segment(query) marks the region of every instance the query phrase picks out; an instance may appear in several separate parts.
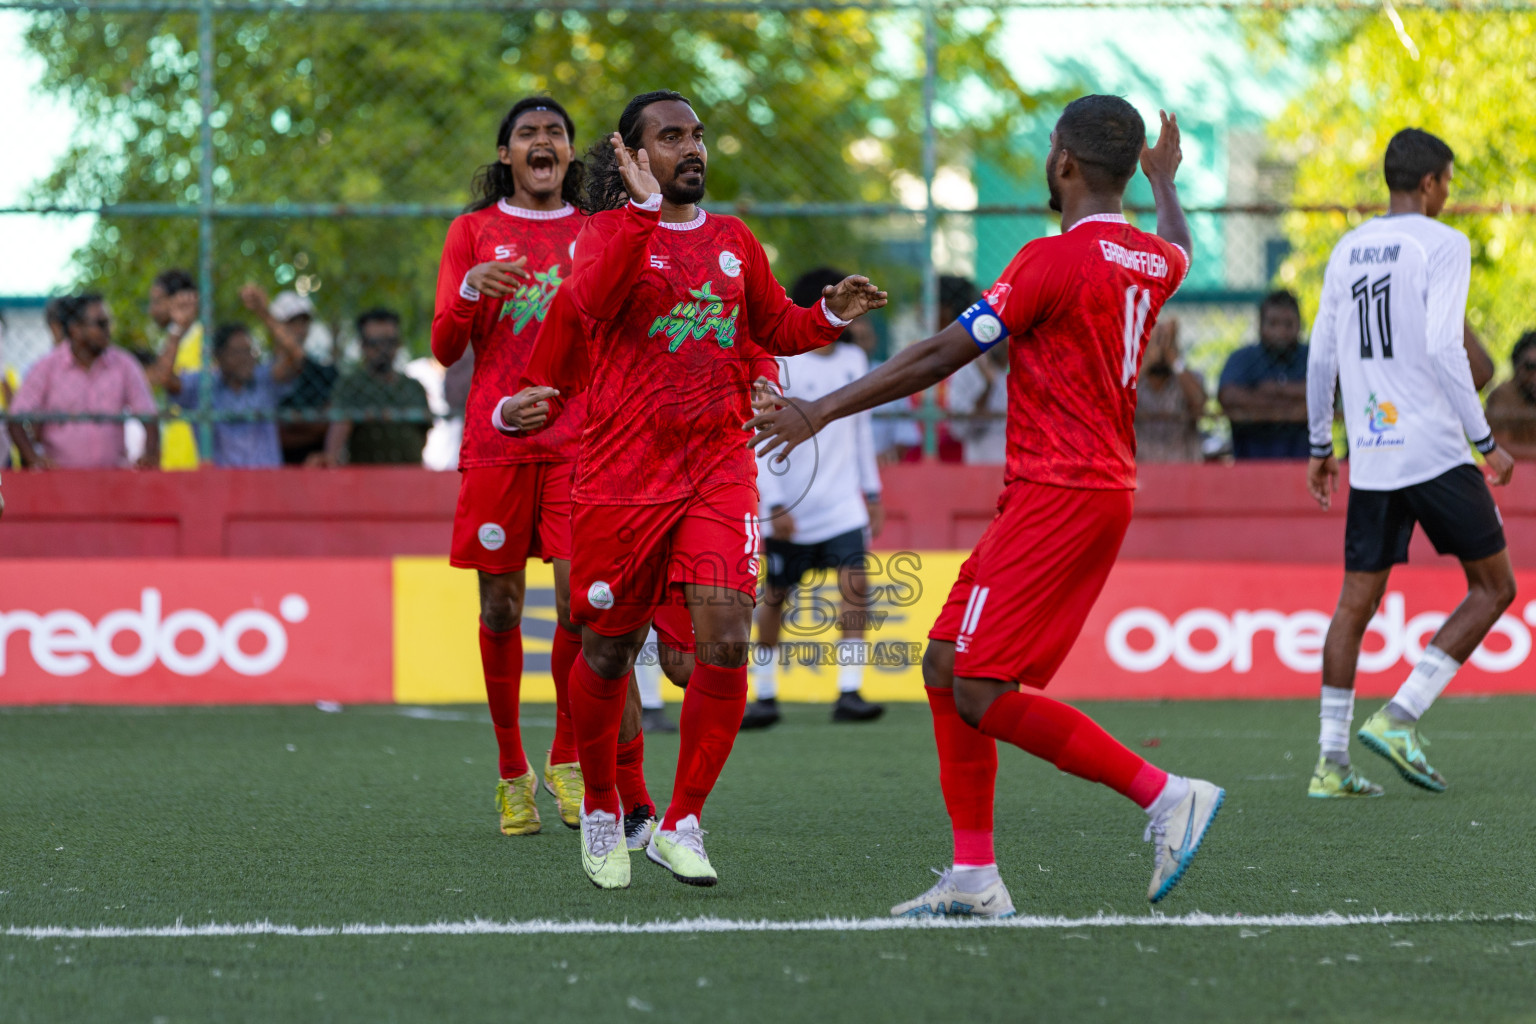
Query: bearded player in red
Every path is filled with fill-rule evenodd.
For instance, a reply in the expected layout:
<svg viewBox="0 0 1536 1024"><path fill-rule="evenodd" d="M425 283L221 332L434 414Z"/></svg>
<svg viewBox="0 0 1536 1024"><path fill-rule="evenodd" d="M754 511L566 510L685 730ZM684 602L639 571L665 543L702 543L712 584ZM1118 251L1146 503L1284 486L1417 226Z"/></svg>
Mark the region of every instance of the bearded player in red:
<svg viewBox="0 0 1536 1024"><path fill-rule="evenodd" d="M581 818L583 871L600 888L627 888L631 875L614 776L617 737L629 671L655 611L681 592L691 617L697 652L680 716L680 749L671 803L646 845L647 856L687 884L711 886L719 879L705 852L699 818L704 804L730 752L745 707L751 614L758 581L755 465L742 431L762 352L787 355L828 345L854 317L885 304L886 296L862 277L846 277L811 308L795 306L773 277L762 246L739 219L701 212L707 161L703 127L688 101L675 92L654 92L630 101L608 148L589 153L588 207L596 211L577 243L577 272L566 287L589 332L590 386L573 496L572 617L583 626L582 652L571 673L570 701L587 791ZM519 404L553 397L533 388L509 399L505 423L520 420Z"/></svg>
<svg viewBox="0 0 1536 1024"><path fill-rule="evenodd" d="M575 409L561 425L532 438L507 438L492 428L492 417L499 399L521 374L562 281L571 276L573 245L587 217L577 208L583 168L574 158L572 120L560 105L548 97L528 97L515 103L502 121L497 136L498 160L476 173L472 206L449 229L440 269L431 350L441 363L451 366L473 343L475 361L460 455L461 489L453 529L450 564L479 571L480 648L487 695L498 745L500 777L495 794L502 832L512 836L540 832L536 778L524 752L518 723L523 656L521 621L525 592L525 565L530 556L554 561L558 620L551 660L557 695L557 726L542 776L565 824L576 828L583 789L566 695L569 667L579 649L579 632L569 619L570 480L581 411Z"/></svg>
<svg viewBox="0 0 1536 1024"><path fill-rule="evenodd" d="M926 894L891 908L895 916L1009 916L1015 911L993 857L993 801L999 738L1051 762L1062 771L1104 784L1135 801L1150 817L1145 838L1156 842L1149 899L1160 901L1182 877L1224 798L1224 791L1205 781L1171 775L1147 763L1081 712L1039 694L1059 669L1107 578L1130 520L1136 482L1134 416L1140 357L1159 311L1189 273L1191 240L1173 181L1181 156L1177 119L1164 113L1158 143L1148 150L1142 117L1120 97L1086 96L1067 105L1053 131L1046 169L1052 208L1062 213L1062 234L1026 244L983 298L939 334L907 349L864 378L809 404L787 403L750 421L760 451L792 450L829 421L926 389L997 343L1010 343L1006 479L997 515L967 560L932 631L923 667L938 748L941 788L953 827L954 864ZM1139 161L1157 200L1157 235L1134 229L1122 217L1122 197Z"/></svg>

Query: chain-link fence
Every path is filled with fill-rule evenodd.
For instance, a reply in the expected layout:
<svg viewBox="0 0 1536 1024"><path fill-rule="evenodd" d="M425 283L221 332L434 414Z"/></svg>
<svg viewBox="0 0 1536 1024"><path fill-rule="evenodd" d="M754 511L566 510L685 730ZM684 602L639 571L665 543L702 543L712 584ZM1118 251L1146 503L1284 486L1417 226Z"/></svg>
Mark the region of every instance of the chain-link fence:
<svg viewBox="0 0 1536 1024"><path fill-rule="evenodd" d="M0 215L92 216L92 233L58 290L101 293L114 341L147 368L162 415L194 424L207 451L216 428L277 422L284 460L416 461L453 465L455 370L431 362L428 343L438 259L448 222L464 207L473 170L494 157L495 128L512 99L547 91L572 111L582 147L610 131L630 94L672 87L691 97L710 130L709 207L745 216L785 282L818 265L866 273L891 290L893 306L871 320L876 358L928 333L1031 238L1055 230L1041 168L1052 123L1066 99L1090 90L1126 94L1152 121L1159 106L1178 110L1186 132L1181 188L1196 240L1196 269L1165 318L1178 320L1182 358L1205 389L1204 450L1221 451L1227 431L1215 394L1226 357L1257 338L1257 302L1272 287L1294 288L1309 314L1328 245L1380 200L1380 149L1398 126L1436 122L1459 149L1464 205L1453 221L1471 235L1488 286L1475 288L1469 322L1500 357L1526 326L1523 267L1536 265L1535 147L1536 129L1503 109L1536 67L1532 0L1393 8L1390 3L1058 2L623 0L530 3L517 0L98 0L56 3L5 0L0 9L26 12L26 45L46 67L42 88L65 98L80 120L74 143L53 174ZM968 390L959 402L945 388L883 416L889 446L952 458L996 425L996 411ZM53 349L40 296L11 301L0 367L22 375ZM247 374L272 386L238 401L218 400L214 338L239 350ZM197 308L178 317L156 276L178 267L190 275ZM1132 216L1150 220L1144 181L1129 192ZM173 364L166 365L167 335L189 319ZM49 413L23 417L35 437Z"/></svg>

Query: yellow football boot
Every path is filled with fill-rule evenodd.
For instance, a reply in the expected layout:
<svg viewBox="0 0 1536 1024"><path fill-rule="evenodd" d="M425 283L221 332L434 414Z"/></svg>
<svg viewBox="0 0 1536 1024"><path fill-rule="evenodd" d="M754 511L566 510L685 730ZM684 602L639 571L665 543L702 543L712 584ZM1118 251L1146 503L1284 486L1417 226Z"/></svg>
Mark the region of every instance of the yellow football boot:
<svg viewBox="0 0 1536 1024"><path fill-rule="evenodd" d="M502 779L498 781L496 792L496 804L499 812L501 831L507 835L532 835L541 831L541 823L536 803L537 781L531 768L528 772L514 779Z"/></svg>

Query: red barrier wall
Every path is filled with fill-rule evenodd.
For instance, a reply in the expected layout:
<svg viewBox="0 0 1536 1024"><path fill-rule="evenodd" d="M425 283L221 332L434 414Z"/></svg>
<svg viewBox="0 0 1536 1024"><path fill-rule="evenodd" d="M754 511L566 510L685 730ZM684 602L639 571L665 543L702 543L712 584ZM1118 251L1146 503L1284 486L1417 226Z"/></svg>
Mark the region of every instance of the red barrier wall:
<svg viewBox="0 0 1536 1024"><path fill-rule="evenodd" d="M7 473L4 480L6 511L0 523L0 557L333 557L446 554L459 476L414 468L199 472L183 473L91 472ZM1341 558L1344 498L1342 491L1331 513L1320 513L1305 492L1303 466L1290 462L1228 466L1143 466L1135 518L1123 552L1124 559L1333 563ZM943 464L905 464L884 469L889 522L877 546L882 549L963 549L971 546L990 520L1002 479L1002 467L971 467ZM1536 555L1536 470L1527 470L1497 494L1516 564L1530 564ZM1413 560L1433 555L1421 536Z"/></svg>

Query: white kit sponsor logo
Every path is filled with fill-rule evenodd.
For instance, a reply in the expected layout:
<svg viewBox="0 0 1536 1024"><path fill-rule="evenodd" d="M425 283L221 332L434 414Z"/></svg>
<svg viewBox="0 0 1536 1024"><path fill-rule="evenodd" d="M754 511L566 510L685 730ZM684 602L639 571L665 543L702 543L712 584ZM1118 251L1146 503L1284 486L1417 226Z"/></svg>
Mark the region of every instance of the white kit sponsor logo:
<svg viewBox="0 0 1536 1024"><path fill-rule="evenodd" d="M28 633L27 650L36 666L50 675L70 678L90 670L93 661L112 675L126 677L143 675L158 662L178 676L202 676L222 663L242 676L268 675L282 664L288 649L288 636L284 624L302 623L309 615L309 603L301 594L287 594L279 603L277 616L256 607L238 610L221 623L203 610L184 608L163 615L163 597L157 588L142 589L139 609L113 609L95 623L74 610L56 610L41 614L30 610L0 611L0 677L7 673L7 645L13 634ZM120 646L116 641L125 634L132 642Z"/></svg>
<svg viewBox="0 0 1536 1024"><path fill-rule="evenodd" d="M1289 670L1312 675L1322 670L1322 648L1331 617L1322 611L1307 609L1288 613L1273 609L1222 611L1210 608L1193 608L1173 618L1156 609L1133 606L1114 616L1104 635L1105 650L1116 666L1131 672L1152 672L1171 663L1194 673L1211 673L1226 670L1244 674L1252 670L1256 646L1272 646L1275 656ZM1428 610L1409 617L1403 593L1390 592L1368 626L1358 666L1365 674L1391 671L1400 661L1415 664L1449 613ZM1536 603L1525 604L1522 616L1503 615L1489 633L1495 649L1481 645L1468 659L1473 667L1488 673L1507 673L1525 664L1532 650L1531 626L1536 626Z"/></svg>

